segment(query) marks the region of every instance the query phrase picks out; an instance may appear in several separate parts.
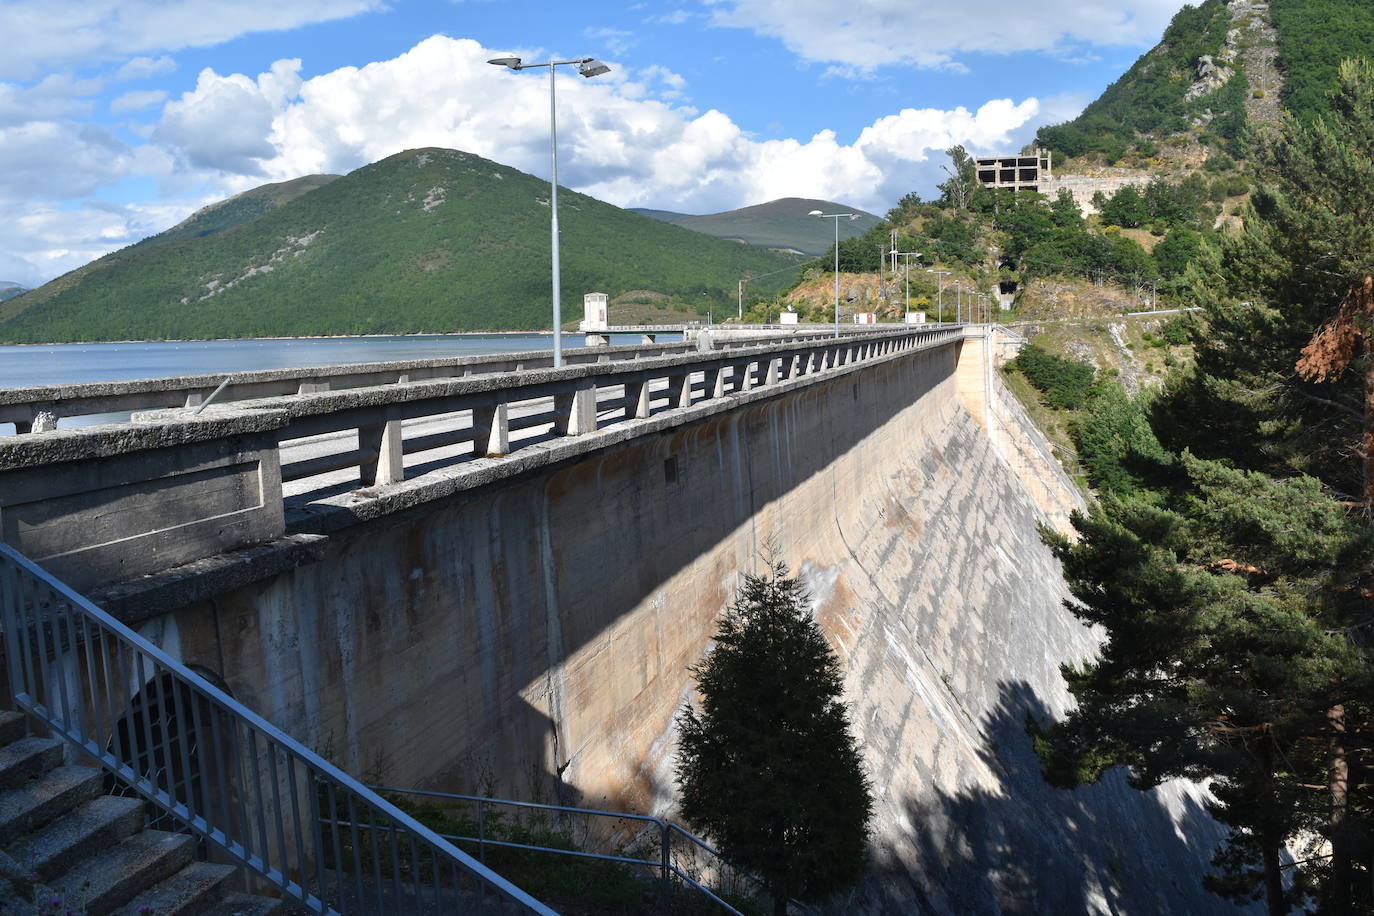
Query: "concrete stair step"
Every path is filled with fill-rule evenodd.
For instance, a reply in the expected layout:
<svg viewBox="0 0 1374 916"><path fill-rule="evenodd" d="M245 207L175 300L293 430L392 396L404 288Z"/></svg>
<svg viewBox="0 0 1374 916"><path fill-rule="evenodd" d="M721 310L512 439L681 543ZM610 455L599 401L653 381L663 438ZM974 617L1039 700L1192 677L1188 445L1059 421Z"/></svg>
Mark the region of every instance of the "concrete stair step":
<svg viewBox="0 0 1374 916"><path fill-rule="evenodd" d="M99 770L76 766L60 766L16 788L0 792L0 848L9 845L22 834L32 831L71 810L76 806L101 794L104 778Z"/></svg>
<svg viewBox="0 0 1374 916"><path fill-rule="evenodd" d="M62 764L62 746L58 740L33 737L23 737L0 748L0 790L14 788Z"/></svg>
<svg viewBox="0 0 1374 916"><path fill-rule="evenodd" d="M201 916L276 916L284 909L282 900L239 893L229 895L203 912Z"/></svg>
<svg viewBox="0 0 1374 916"><path fill-rule="evenodd" d="M27 732L26 719L24 714L16 711L2 710L0 714L0 745L7 745L24 738Z"/></svg>
<svg viewBox="0 0 1374 916"><path fill-rule="evenodd" d="M190 862L194 851L195 842L190 836L154 830L143 830L109 849L82 862L49 884L54 891L63 898L64 906L90 916L104 916L126 903L141 892L166 878Z"/></svg>
<svg viewBox="0 0 1374 916"><path fill-rule="evenodd" d="M198 916L220 903L224 895L226 882L238 871L235 867L201 862L192 862L167 878L135 897L129 902L115 911L116 916L146 916L153 913L159 916Z"/></svg>
<svg viewBox="0 0 1374 916"><path fill-rule="evenodd" d="M122 840L136 832L143 823L143 803L140 799L101 795L79 805L66 814L38 829L21 837L6 848L6 852L39 880L46 882L61 874L83 859Z"/></svg>

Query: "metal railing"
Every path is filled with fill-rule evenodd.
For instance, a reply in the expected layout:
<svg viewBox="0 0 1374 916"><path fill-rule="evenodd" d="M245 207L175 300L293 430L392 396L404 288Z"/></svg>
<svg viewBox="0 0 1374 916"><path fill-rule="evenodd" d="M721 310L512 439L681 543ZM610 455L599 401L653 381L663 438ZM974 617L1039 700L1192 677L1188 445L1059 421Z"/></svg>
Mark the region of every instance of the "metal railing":
<svg viewBox="0 0 1374 916"><path fill-rule="evenodd" d="M482 912L489 907L505 913L513 903L524 912L555 916L553 911L252 712L222 690L184 666L6 545L0 542L0 615L7 683L14 703L83 756L97 761L112 777L164 812L224 860L235 863L316 913Z"/></svg>
<svg viewBox="0 0 1374 916"><path fill-rule="evenodd" d="M759 879L733 868L712 846L683 828L662 818L585 808L386 786L371 786L376 792L434 800L449 807L441 812L442 820L456 824L462 832L440 832L450 843L476 846L478 858L485 864L488 848L519 850L623 865L652 874L659 885L659 901L665 910L679 883L732 916L744 915L720 895L749 896L766 893ZM528 821L517 826L504 823L499 809L513 809L518 813L533 812L537 818L553 814L569 838L573 838L573 821L582 821L582 836L576 840L577 849L517 840L542 834L538 829L530 830ZM594 845L614 852L594 852L584 847ZM466 809L475 809L475 816L464 817Z"/></svg>

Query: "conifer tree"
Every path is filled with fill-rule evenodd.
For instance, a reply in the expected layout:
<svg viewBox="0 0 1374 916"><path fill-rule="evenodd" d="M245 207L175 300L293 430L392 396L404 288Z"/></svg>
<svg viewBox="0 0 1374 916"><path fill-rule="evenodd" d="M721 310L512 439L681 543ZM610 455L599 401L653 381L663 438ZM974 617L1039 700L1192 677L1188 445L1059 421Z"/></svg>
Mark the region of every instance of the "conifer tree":
<svg viewBox="0 0 1374 916"><path fill-rule="evenodd" d="M816 904L857 883L865 870L868 827L873 801L858 749L849 727L840 666L808 610L809 596L783 563L771 560L765 576L746 575L733 604L723 615L711 654L692 669L700 691L700 710L687 706L679 716L681 743L677 769L684 818L718 843L722 855L738 869L761 877L773 898L775 914L785 914L789 899Z"/></svg>
<svg viewBox="0 0 1374 916"><path fill-rule="evenodd" d="M1164 451L1139 488L1104 498L1091 515L1077 519L1080 540L1052 539L1074 593L1073 611L1107 633L1099 658L1064 675L1080 706L1037 738L1048 778L1063 785L1094 778L1112 765L1126 764L1134 784L1145 788L1173 776L1211 779L1214 816L1232 829L1207 884L1235 900L1264 899L1271 916L1311 903L1325 914L1374 914L1374 527L1374 464L1374 356L1370 348L1374 265L1374 67L1347 63L1329 115L1308 126L1289 124L1259 145L1258 172L1268 177L1245 216L1245 231L1218 252L1206 247L1186 273L1190 296L1205 310L1193 336L1197 363L1151 404L1152 427ZM1285 849L1298 851L1297 862L1284 863Z"/></svg>

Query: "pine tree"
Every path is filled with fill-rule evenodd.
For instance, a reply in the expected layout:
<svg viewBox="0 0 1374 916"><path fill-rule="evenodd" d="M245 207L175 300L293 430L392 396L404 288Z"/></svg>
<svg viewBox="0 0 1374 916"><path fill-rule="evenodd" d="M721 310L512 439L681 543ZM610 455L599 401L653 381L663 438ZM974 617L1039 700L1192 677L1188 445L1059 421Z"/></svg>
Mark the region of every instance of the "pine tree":
<svg viewBox="0 0 1374 916"><path fill-rule="evenodd" d="M700 691L700 711L688 705L679 716L681 743L677 769L684 818L718 843L723 856L737 868L761 876L774 900L775 914L784 914L790 898L816 904L857 883L865 870L868 827L873 801L858 749L849 728L840 665L808 611L809 595L781 562L770 562L766 576L748 576L721 620L712 652L692 670Z"/></svg>
<svg viewBox="0 0 1374 916"><path fill-rule="evenodd" d="M1173 776L1210 779L1216 801L1211 811L1232 830L1207 884L1235 900L1264 899L1272 916L1310 901L1326 914L1374 914L1374 598L1374 368L1370 342L1374 334L1374 169L1374 67L1347 63L1329 115L1307 126L1291 124L1261 143L1257 171L1268 179L1255 195L1244 232L1218 252L1205 245L1185 275L1191 297L1205 310L1193 338L1197 363L1151 404L1152 427L1165 453L1137 489L1103 499L1092 515L1076 520L1081 540L1053 539L1076 599L1072 609L1108 635L1098 659L1064 673L1079 708L1037 737L1048 778L1069 785L1123 763L1141 788ZM1281 857L1296 844L1304 851L1290 867Z"/></svg>

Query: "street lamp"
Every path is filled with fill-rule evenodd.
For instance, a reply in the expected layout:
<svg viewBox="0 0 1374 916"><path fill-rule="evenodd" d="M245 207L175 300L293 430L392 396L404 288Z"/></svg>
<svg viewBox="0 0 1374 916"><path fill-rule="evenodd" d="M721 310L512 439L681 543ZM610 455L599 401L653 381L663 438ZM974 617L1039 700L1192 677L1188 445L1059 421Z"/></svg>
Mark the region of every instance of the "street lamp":
<svg viewBox="0 0 1374 916"><path fill-rule="evenodd" d="M588 78L609 72L610 68L602 62L590 57L567 60L554 60L538 63L523 63L520 57L503 57L489 60L488 63L515 71L534 68L547 67L550 75L551 218L552 282L553 360L554 368L562 366L560 264L557 190L558 191L555 85L555 67L562 65L575 65L582 76Z"/></svg>
<svg viewBox="0 0 1374 916"><path fill-rule="evenodd" d="M943 283L942 276L948 276L951 272L947 270L940 270L928 267L927 272L937 275L937 310L939 314L939 320L943 322L942 292L943 290Z"/></svg>
<svg viewBox="0 0 1374 916"><path fill-rule="evenodd" d="M848 218L851 222L857 219L859 215L854 213L846 213L826 214L819 210L813 210L807 215L825 218L830 218L834 220L835 233L834 254L834 296L835 335L837 339L840 335L839 279L838 281L838 222L840 218Z"/></svg>
<svg viewBox="0 0 1374 916"><path fill-rule="evenodd" d="M904 269L905 295L903 306L903 321L906 322L906 316L910 309L909 268L909 258L913 256L920 258L922 253L912 251L910 252L893 252L903 257Z"/></svg>

